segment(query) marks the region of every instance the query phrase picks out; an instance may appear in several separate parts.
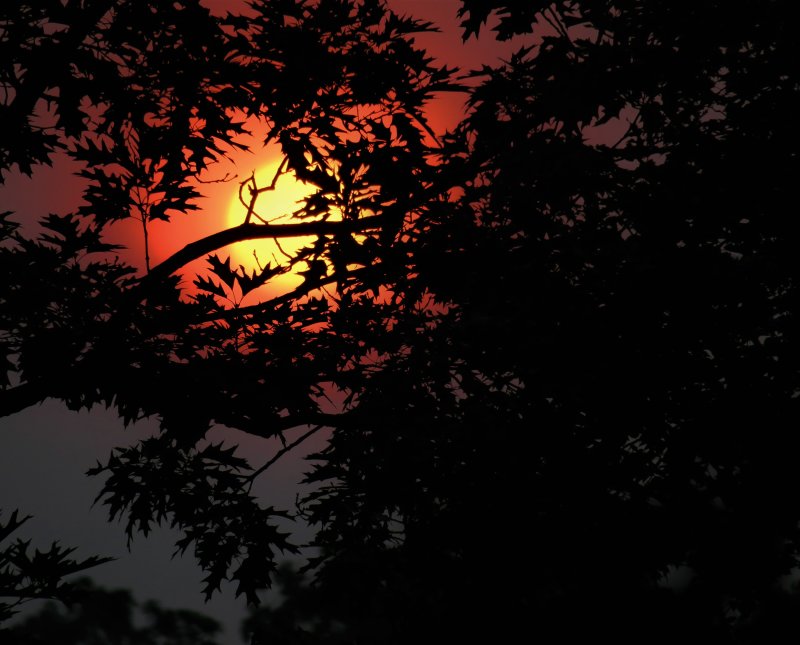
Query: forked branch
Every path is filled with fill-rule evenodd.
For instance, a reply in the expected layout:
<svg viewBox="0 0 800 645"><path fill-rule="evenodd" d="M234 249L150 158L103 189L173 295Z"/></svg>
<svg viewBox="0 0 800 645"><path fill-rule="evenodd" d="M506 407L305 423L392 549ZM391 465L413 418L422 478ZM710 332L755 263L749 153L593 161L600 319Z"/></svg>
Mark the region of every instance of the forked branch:
<svg viewBox="0 0 800 645"><path fill-rule="evenodd" d="M241 182L239 190L239 200L241 204L247 208L244 224L249 224L252 218L254 217L263 223L268 225L268 221L260 216L255 211L255 205L259 195L264 192L269 191L274 191L278 180L285 171L288 164L288 158L285 157L276 171L271 183L267 186L262 188L258 188L254 173L246 180ZM253 186L249 188L250 196L249 202L245 201L243 194L243 190L249 183Z"/></svg>

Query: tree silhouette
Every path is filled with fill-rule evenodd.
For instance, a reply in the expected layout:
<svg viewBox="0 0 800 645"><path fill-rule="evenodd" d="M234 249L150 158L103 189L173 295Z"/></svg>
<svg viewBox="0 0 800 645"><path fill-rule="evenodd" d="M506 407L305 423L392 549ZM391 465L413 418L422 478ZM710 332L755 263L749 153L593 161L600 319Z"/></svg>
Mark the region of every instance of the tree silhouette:
<svg viewBox="0 0 800 645"><path fill-rule="evenodd" d="M164 609L154 601L147 601L140 606L134 600L130 592L121 589L109 590L98 587L86 577L75 581L73 597L66 610L56 603L48 602L38 611L0 634L8 645L43 645L55 642L66 645L216 645L215 637L222 629L212 618L187 610Z"/></svg>
<svg viewBox="0 0 800 645"><path fill-rule="evenodd" d="M531 43L500 64L460 78L419 51L412 36L431 27L393 13L378 0L255 1L250 14L214 19L195 1L152 7L119 1L41 3L1 9L6 38L4 115L17 137L3 142L3 165L26 172L58 151L82 163L86 203L71 215L46 217L38 237L4 219L2 329L9 379L0 399L5 415L49 397L73 407L114 406L126 423L154 415L162 433L114 454L90 473L107 476L100 497L113 517L126 517L129 536L164 520L184 532L177 549L192 549L206 573L206 595L230 578L251 601L273 578L279 553L297 549L280 522L295 511L261 506L249 487L284 451L251 465L230 447L203 441L214 423L296 445L324 428L331 437L310 466L297 513L317 529L311 568L327 610L359 642L401 643L418 637L498 641L520 632L571 639L606 634L621 642L667 642L686 630L722 642L757 641L767 633L780 582L797 565L797 365L795 223L788 211L797 174L798 44L790 32L788 2L549 2L462 1L459 10L465 37L501 38L528 33ZM284 155L281 167L314 187L288 224L272 221L267 193L257 194L259 217L197 241L142 274L116 257L105 236L118 220L134 216L142 223L188 216L207 170L237 146L237 137L256 120ZM238 269L218 250L234 241L301 236L315 239L278 266ZM436 134L426 125L426 104L440 91L469 92L468 115L452 132ZM304 277L299 287L246 306L240 300L288 269ZM175 274L205 256L210 270L185 290ZM692 573L681 594L664 581L679 566Z"/></svg>

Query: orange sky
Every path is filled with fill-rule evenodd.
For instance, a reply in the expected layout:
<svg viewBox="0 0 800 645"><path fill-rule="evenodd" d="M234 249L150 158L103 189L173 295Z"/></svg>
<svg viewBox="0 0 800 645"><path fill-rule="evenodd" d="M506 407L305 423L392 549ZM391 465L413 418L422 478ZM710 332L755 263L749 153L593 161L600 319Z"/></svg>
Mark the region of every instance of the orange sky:
<svg viewBox="0 0 800 645"><path fill-rule="evenodd" d="M260 143L264 136L253 137L250 153L235 153L230 164L222 164L208 174L210 179L227 175L237 177L229 182L206 184L200 188L206 197L199 203L200 211L172 219L171 223L153 222L150 230L152 266L160 262L190 241L242 222L246 209L239 206L237 196L240 182L255 172L259 187L269 183L280 160L277 149L264 149ZM389 5L399 13L412 15L440 26L441 32L416 35L416 41L440 62L463 70L474 69L485 63L491 63L517 49L521 43L499 44L485 37L478 41L474 38L466 43L462 42L457 18L458 0L390 0ZM274 193L264 194L257 204L270 219L289 213L307 192L303 186L294 185L291 177L285 176L279 181ZM464 116L464 94L438 94L427 112L430 124L437 133L455 126ZM283 255L270 240L256 243L246 242L220 252L223 256L231 253L233 265L244 264L249 270L255 267L254 250L261 263L280 261ZM131 256L128 260L141 266L143 257L141 226L138 222L128 222L119 227L120 238L130 248ZM205 4L216 14L235 9L240 3L236 0L203 0ZM196 270L205 267L204 261L197 261L181 273L188 278ZM300 278L287 276L279 279L282 292ZM290 252L292 243L282 244L284 251Z"/></svg>
<svg viewBox="0 0 800 645"><path fill-rule="evenodd" d="M273 174L272 168L279 159L276 150L265 150L260 143L264 136L253 138L250 153L234 153L231 163L221 164L209 172L207 179L215 179L228 175L234 178L224 183L210 183L200 186L205 197L198 202L199 211L174 217L171 222L151 222L149 231L151 266L158 264L187 243L241 222L245 211L235 212L239 182L255 172L260 186L270 182ZM462 42L457 18L458 0L390 0L389 4L395 11L432 22L441 28L441 32L416 35L417 43L440 62L466 70L493 63L519 47L522 43L497 43L486 33L479 41L472 37L466 44ZM78 167L62 155L55 158L54 167L38 167L32 178L12 174L0 188L0 195L4 208L16 211L20 219L28 224L51 212L66 213L74 211L80 203L81 185L72 174ZM430 124L436 132L442 132L458 123L464 115L464 94L440 94L431 103L427 114ZM128 220L116 225L111 239L128 247L121 254L124 260L144 269L144 248L141 222ZM290 177L283 177L275 194L263 195L258 208L267 208L270 218L291 211L295 202L303 196L303 189L293 185ZM243 7L242 0L202 0L215 14ZM281 258L281 253L272 245L262 243L257 251L261 263ZM233 258L235 264L241 263L256 266L252 256L253 249L251 245L238 249ZM197 261L181 272L189 285L194 271L205 267L205 261Z"/></svg>

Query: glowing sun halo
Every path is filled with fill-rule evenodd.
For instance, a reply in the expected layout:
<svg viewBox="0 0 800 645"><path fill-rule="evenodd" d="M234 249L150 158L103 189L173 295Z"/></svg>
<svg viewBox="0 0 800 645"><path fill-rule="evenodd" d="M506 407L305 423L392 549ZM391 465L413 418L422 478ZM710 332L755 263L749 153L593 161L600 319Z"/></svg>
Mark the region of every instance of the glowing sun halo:
<svg viewBox="0 0 800 645"><path fill-rule="evenodd" d="M300 181L290 172L285 172L277 180L274 190L268 190L259 194L254 206L254 213L257 217L251 218L251 222L259 224L261 220L273 224L291 223L291 216L302 204L303 200L314 192L314 187ZM282 238L277 242L272 238L249 240L235 244L228 248L232 266L241 266L249 272L270 263L273 267L277 265L286 265L288 261L287 254L291 255L314 240L314 236L303 236L292 238ZM247 205L241 204L238 184L227 209L226 224L229 228L244 223L247 213ZM268 285L269 291L275 294L291 290L303 280L296 272L290 272L273 278ZM269 186L273 181L280 165L280 159L265 163L254 172L256 186L260 189ZM241 195L245 202L249 202L250 194L246 185ZM302 265L295 268L302 270Z"/></svg>

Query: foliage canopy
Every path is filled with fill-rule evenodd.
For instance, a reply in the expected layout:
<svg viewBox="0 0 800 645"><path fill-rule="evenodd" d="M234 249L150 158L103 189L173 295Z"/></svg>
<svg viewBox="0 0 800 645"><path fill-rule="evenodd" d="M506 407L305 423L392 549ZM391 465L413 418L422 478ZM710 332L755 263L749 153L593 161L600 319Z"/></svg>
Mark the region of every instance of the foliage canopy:
<svg viewBox="0 0 800 645"><path fill-rule="evenodd" d="M126 422L156 416L161 434L118 452L90 472L107 476L100 497L131 535L163 520L182 530L178 550L191 549L206 572L206 595L230 578L250 600L273 579L279 554L297 549L280 522L296 513L316 527L314 571L330 612L366 639L397 643L434 625L444 634L513 632L535 622L543 632L612 633L622 640L666 641L687 627L719 641L748 638L779 623L775 586L798 562L798 384L796 223L790 212L798 170L799 46L784 1L513 2L464 0L459 4L465 39L529 35L532 43L501 63L460 77L416 47L412 34L431 28L372 0L254 0L250 14L214 18L195 0L153 4L118 0L38 1L0 7L2 106L1 168L28 173L60 153L81 163L85 202L76 212L48 216L37 233L4 216L0 260L8 277L0 288L0 338L7 374L0 397L3 415L52 397L75 409L112 405ZM130 216L142 222L204 216L195 205L203 179L256 122L283 154L283 168L315 187L288 224L257 218L188 245L175 256L142 272L119 258L105 235ZM294 444L323 429L331 438L309 467L307 482L315 485L294 510L265 507L249 490L262 468L203 438L215 423ZM218 250L237 240L305 236L315 239L281 265L239 270ZM469 112L454 131L435 134L426 121L426 107L438 92L467 91ZM291 269L304 277L298 288L244 307L237 299ZM186 289L176 275L192 260L208 256L209 271ZM663 584L667 574L679 566L693 573L683 594ZM655 636L650 625L672 624Z"/></svg>

